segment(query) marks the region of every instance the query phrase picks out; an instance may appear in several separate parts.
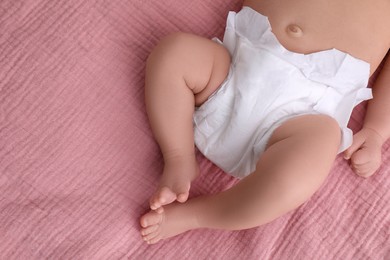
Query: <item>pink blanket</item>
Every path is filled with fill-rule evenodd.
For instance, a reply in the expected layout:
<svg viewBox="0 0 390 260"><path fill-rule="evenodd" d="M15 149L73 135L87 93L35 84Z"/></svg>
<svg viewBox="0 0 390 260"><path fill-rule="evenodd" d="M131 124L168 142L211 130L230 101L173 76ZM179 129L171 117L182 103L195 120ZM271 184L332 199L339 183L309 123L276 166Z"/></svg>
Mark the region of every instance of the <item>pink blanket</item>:
<svg viewBox="0 0 390 260"><path fill-rule="evenodd" d="M227 11L239 9L241 2L236 0L166 0L162 1L136 0L1 0L0 5L0 259L256 259L379 259L390 258L390 159L389 142L383 148L383 165L378 174L367 180L355 176L342 158L337 158L331 173L321 189L306 203L292 212L262 227L238 232L196 230L151 246L145 245L139 234L139 217L148 209L147 200L156 187L162 167L162 159L149 127L143 102L144 66L149 52L163 36L175 31L191 32L207 37L222 36ZM193 185L192 196L222 190L234 184L235 180L229 177L199 154L202 175ZM350 123L354 131L360 127L365 108L359 105Z"/></svg>

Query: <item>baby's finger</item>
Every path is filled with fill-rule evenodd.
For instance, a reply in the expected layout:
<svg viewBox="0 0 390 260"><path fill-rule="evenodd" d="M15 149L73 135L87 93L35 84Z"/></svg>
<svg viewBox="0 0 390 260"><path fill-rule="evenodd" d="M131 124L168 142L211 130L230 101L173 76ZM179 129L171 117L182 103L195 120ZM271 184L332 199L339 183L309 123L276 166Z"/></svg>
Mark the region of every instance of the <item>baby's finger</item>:
<svg viewBox="0 0 390 260"><path fill-rule="evenodd" d="M352 160L351 161L351 167L355 173L362 177L368 177L375 173L377 169L378 169L380 165L381 164L374 160L373 160L357 163Z"/></svg>
<svg viewBox="0 0 390 260"><path fill-rule="evenodd" d="M351 159L351 157L356 151L360 149L363 144L365 139L360 137L358 136L360 135L355 135L355 136L352 143L350 147L345 150L343 156L344 154L344 158L348 160L349 159Z"/></svg>
<svg viewBox="0 0 390 260"><path fill-rule="evenodd" d="M367 164L362 164L358 165L354 164L351 164L351 167L354 172L358 174L361 174L370 170L371 167L370 167L369 163L365 163Z"/></svg>
<svg viewBox="0 0 390 260"><path fill-rule="evenodd" d="M356 170L355 173L361 177L365 178L369 177L375 173L375 171L377 170L372 167L366 167L368 168Z"/></svg>
<svg viewBox="0 0 390 260"><path fill-rule="evenodd" d="M359 150L355 151L350 157L351 161L354 165L363 165L371 161L371 157L367 147L363 146L361 146Z"/></svg>
<svg viewBox="0 0 390 260"><path fill-rule="evenodd" d="M351 165L352 170L357 174L360 176L364 176L363 177L367 175L371 172L374 171L374 167L372 163L370 162L366 162L368 163L357 165Z"/></svg>
<svg viewBox="0 0 390 260"><path fill-rule="evenodd" d="M354 160L352 156L351 162L350 164L354 167L365 167L363 166L368 165L372 162L369 161L355 160Z"/></svg>

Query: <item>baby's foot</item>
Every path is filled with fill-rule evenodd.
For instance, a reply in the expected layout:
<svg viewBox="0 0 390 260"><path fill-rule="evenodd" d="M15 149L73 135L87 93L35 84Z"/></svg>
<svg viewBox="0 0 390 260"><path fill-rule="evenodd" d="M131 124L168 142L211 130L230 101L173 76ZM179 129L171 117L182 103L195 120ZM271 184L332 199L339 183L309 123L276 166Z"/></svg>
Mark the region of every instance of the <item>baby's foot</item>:
<svg viewBox="0 0 390 260"><path fill-rule="evenodd" d="M162 206L169 204L175 201L183 203L188 199L191 182L193 180L199 175L199 167L194 157L189 157L191 158L180 159L168 162L165 162L164 171L162 177L160 181L159 187L150 200L150 208L160 213L162 212Z"/></svg>
<svg viewBox="0 0 390 260"><path fill-rule="evenodd" d="M197 224L195 216L186 209L184 204L173 203L173 204L167 206L163 212L159 213L156 211L151 211L147 213L141 217L140 223L142 227L141 232L144 241L145 241L149 244L154 244L163 239L175 236L191 229L197 228Z"/></svg>

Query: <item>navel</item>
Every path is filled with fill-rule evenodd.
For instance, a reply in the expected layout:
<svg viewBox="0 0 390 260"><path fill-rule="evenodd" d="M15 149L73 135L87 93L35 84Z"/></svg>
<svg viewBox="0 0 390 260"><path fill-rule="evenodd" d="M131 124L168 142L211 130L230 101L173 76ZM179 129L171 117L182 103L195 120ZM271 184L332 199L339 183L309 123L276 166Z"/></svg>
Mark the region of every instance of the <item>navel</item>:
<svg viewBox="0 0 390 260"><path fill-rule="evenodd" d="M287 26L286 31L289 36L294 37L296 38L304 36L303 35L303 31L298 25L294 24L291 24Z"/></svg>

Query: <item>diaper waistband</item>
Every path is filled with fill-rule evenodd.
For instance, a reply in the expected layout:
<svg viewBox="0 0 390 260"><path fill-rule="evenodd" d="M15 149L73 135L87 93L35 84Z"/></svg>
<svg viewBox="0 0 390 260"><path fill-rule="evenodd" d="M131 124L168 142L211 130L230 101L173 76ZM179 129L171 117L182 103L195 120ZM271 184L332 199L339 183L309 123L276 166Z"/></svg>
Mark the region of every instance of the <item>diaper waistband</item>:
<svg viewBox="0 0 390 260"><path fill-rule="evenodd" d="M308 54L303 54L291 52L281 45L276 37L273 33L268 18L249 7L244 6L239 13L230 12L227 19L227 25L223 42L233 56L235 47L237 36L243 40L247 40L254 46L266 49L270 52L299 68L306 77L316 82L332 86L340 91L341 94L351 91L351 88L365 88L368 82L370 70L370 64L362 60L356 58L346 53L336 49L331 49Z"/></svg>

